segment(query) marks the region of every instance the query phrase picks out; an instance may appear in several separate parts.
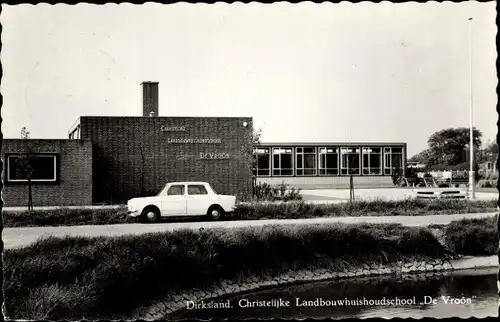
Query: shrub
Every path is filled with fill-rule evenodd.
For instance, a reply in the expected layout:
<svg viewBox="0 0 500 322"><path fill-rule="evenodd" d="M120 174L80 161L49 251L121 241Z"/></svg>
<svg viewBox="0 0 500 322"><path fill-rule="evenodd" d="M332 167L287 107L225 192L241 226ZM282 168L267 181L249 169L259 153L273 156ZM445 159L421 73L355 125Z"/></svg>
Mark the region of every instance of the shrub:
<svg viewBox="0 0 500 322"><path fill-rule="evenodd" d="M267 183L258 183L255 187L255 196L256 200L261 201L277 201L281 200L283 201L302 200L302 196L299 189L291 188L293 189L288 189L288 185L283 183L279 185L273 186Z"/></svg>
<svg viewBox="0 0 500 322"><path fill-rule="evenodd" d="M17 319L83 319L122 318L129 315L134 308L173 293L192 288L205 288L226 279L233 279L251 274L272 275L291 269L298 269L312 266L336 270L368 261L386 263L417 257L437 258L445 256L445 251L428 229L393 225L359 225L324 224L318 225L252 227L248 228L183 230L134 236L88 238L76 237L57 238L51 237L24 248L4 251L4 288L6 316Z"/></svg>
<svg viewBox="0 0 500 322"><path fill-rule="evenodd" d="M403 177L403 171L402 169L398 167L399 168L395 168L391 176L392 177L393 185L396 186L400 185Z"/></svg>
<svg viewBox="0 0 500 322"><path fill-rule="evenodd" d="M487 181L481 185L483 186L481 187L486 188L492 188L493 186L490 181Z"/></svg>
<svg viewBox="0 0 500 322"><path fill-rule="evenodd" d="M454 252L461 254L474 256L489 255L493 255L497 253L499 244L497 224L498 216L481 219L467 219L451 222L445 229L445 242L447 247Z"/></svg>

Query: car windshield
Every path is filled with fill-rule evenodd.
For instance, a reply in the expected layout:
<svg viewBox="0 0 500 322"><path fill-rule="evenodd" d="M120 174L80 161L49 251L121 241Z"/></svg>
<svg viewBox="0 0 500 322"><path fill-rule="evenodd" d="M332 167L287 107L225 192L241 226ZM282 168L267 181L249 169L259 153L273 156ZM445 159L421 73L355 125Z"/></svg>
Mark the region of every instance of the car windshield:
<svg viewBox="0 0 500 322"><path fill-rule="evenodd" d="M159 192L157 196L160 196L166 194L166 190L168 185L165 185L163 189Z"/></svg>

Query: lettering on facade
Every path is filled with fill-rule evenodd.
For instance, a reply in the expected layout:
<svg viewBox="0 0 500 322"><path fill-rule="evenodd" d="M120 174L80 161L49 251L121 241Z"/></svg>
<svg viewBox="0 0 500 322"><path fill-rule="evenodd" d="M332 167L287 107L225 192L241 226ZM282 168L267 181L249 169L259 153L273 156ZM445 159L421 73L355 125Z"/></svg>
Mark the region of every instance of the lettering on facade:
<svg viewBox="0 0 500 322"><path fill-rule="evenodd" d="M205 153L201 152L200 155L200 159L206 160L215 159L219 160L228 159L230 158L230 155L227 153L210 153L212 152Z"/></svg>
<svg viewBox="0 0 500 322"><path fill-rule="evenodd" d="M214 139L200 138L196 138L172 139L168 138L166 143L177 144L219 144L221 143L221 139Z"/></svg>
<svg viewBox="0 0 500 322"><path fill-rule="evenodd" d="M186 127L184 126L166 126L164 125L160 128L162 132L184 132L186 131Z"/></svg>

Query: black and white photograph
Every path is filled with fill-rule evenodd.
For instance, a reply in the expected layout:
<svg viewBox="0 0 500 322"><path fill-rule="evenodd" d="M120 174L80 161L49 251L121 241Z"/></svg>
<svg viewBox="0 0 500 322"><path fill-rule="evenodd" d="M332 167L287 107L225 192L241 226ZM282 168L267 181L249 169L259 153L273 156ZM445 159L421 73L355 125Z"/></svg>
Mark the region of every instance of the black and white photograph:
<svg viewBox="0 0 500 322"><path fill-rule="evenodd" d="M5 320L167 320L320 319L498 317L500 293L499 262L498 151L496 2L377 2L343 3L235 3L53 4L1 4L1 117L3 284L2 314Z"/></svg>

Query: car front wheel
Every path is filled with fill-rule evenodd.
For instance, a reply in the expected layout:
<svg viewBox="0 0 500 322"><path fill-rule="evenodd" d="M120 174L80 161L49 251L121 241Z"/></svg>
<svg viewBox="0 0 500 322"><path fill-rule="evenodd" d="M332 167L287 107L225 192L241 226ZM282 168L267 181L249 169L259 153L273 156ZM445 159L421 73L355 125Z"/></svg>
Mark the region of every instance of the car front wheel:
<svg viewBox="0 0 500 322"><path fill-rule="evenodd" d="M154 207L148 207L144 209L141 215L141 221L151 223L159 221L160 215L160 213L158 209Z"/></svg>
<svg viewBox="0 0 500 322"><path fill-rule="evenodd" d="M219 206L212 206L208 209L207 213L207 217L211 220L218 220L222 218L224 214L224 210Z"/></svg>

